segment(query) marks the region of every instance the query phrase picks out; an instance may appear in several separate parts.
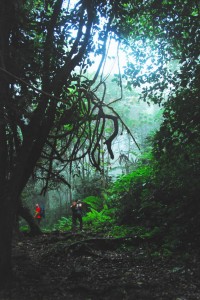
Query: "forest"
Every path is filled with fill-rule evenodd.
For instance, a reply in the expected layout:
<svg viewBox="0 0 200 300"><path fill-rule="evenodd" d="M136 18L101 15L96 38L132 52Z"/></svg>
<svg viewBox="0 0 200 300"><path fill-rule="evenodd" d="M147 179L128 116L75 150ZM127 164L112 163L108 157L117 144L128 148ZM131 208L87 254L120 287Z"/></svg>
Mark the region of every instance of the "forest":
<svg viewBox="0 0 200 300"><path fill-rule="evenodd" d="M135 300L200 300L200 258L199 254L200 234L200 36L200 2L196 0L51 0L1 0L0 19L0 245L0 300L52 299L103 300L112 299ZM81 204L81 213L75 225L73 203L79 199ZM41 220L35 210L37 204L42 209ZM79 227L80 218L84 226Z"/></svg>

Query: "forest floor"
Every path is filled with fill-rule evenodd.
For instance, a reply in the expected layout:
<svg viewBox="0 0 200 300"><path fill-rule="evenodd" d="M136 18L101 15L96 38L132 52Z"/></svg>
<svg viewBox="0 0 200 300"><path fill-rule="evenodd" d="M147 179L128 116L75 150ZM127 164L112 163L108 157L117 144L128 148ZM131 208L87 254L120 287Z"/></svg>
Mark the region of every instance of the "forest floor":
<svg viewBox="0 0 200 300"><path fill-rule="evenodd" d="M166 258L158 256L153 257L149 254L148 245L140 244L134 245L134 240L118 239L107 239L95 236L88 232L84 232L73 234L71 232L65 233L58 233L45 234L35 237L24 235L13 241L13 273L14 277L8 288L0 293L0 300L53 300L66 300L70 299L97 300L117 299L124 300L149 300L153 299L160 300L200 300L200 256L194 251L186 255L181 254Z"/></svg>

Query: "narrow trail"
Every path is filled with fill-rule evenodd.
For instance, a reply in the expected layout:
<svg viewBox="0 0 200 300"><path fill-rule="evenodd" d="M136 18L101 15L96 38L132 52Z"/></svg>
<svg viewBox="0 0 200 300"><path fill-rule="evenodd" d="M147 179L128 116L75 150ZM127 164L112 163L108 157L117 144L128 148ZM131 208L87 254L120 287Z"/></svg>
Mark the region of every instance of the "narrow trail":
<svg viewBox="0 0 200 300"><path fill-rule="evenodd" d="M200 257L194 254L183 261L178 256L173 258L150 258L142 247L127 247L123 241L116 247L111 247L115 242L111 240L107 244L105 239L90 236L89 233L78 234L74 235L70 233L56 233L54 234L44 234L38 237L32 237L24 236L14 242L13 259L13 268L14 280L5 291L0 292L0 300L30 300L34 299L43 300L59 300L63 299L98 300L116 299L125 300L138 300L142 299L149 300L153 299L158 300L196 300L200 299Z"/></svg>

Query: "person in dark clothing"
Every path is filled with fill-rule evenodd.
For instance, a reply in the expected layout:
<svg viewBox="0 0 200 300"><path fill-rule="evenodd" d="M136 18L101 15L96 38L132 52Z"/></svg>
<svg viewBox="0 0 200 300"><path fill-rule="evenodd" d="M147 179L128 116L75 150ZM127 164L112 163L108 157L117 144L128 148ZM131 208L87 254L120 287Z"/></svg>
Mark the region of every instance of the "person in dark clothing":
<svg viewBox="0 0 200 300"><path fill-rule="evenodd" d="M75 230L76 228L77 219L78 219L80 226L80 230L82 230L82 204L80 200L76 201L78 202L74 201L71 206L72 214L72 230Z"/></svg>

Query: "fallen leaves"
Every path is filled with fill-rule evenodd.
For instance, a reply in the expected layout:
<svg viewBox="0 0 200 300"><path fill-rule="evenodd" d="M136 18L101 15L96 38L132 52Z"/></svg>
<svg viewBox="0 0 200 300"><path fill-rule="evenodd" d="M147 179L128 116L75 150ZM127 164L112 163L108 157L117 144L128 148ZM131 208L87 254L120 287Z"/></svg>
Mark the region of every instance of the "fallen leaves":
<svg viewBox="0 0 200 300"><path fill-rule="evenodd" d="M132 252L125 249L117 248L116 245L112 245L112 241L102 240L88 237L86 232L84 235L73 235L64 233L56 235L51 234L33 238L25 237L21 240L16 242L14 246L13 257L13 262L15 278L10 285L9 294L4 291L0 295L0 299L6 300L10 299L15 300L39 299L46 300L76 299L99 300L118 299L133 300L131 299L162 300L180 299L195 300L200 299L200 292L199 273L200 260L198 256L188 261L186 266L183 262L176 261L176 259L166 260L159 258L153 260L148 258L148 255L141 256L141 248L136 249ZM38 299L38 290L40 297ZM121 241L117 241L118 245Z"/></svg>

